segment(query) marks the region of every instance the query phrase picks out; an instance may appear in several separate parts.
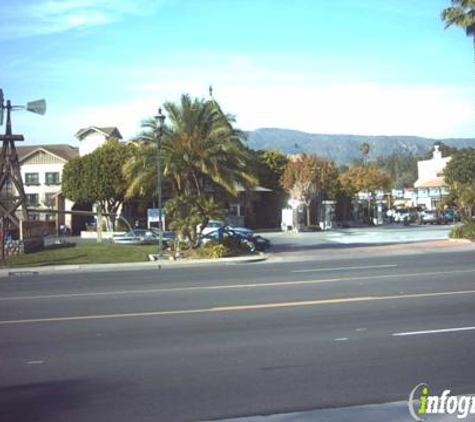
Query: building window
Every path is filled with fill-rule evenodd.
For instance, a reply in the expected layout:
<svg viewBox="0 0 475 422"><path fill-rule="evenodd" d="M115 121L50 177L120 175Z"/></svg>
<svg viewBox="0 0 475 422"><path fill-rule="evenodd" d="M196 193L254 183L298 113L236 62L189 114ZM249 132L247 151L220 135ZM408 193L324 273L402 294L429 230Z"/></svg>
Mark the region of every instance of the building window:
<svg viewBox="0 0 475 422"><path fill-rule="evenodd" d="M34 221L39 221L39 214L37 213L29 213L29 220Z"/></svg>
<svg viewBox="0 0 475 422"><path fill-rule="evenodd" d="M39 174L37 173L25 173L25 185L39 185Z"/></svg>
<svg viewBox="0 0 475 422"><path fill-rule="evenodd" d="M44 205L47 207L52 208L54 208L56 201L55 193L45 193Z"/></svg>
<svg viewBox="0 0 475 422"><path fill-rule="evenodd" d="M26 194L26 201L28 206L38 206L39 204L39 195L37 194Z"/></svg>
<svg viewBox="0 0 475 422"><path fill-rule="evenodd" d="M234 216L241 216L241 209L240 204L230 204L229 209L229 215Z"/></svg>
<svg viewBox="0 0 475 422"><path fill-rule="evenodd" d="M45 182L46 185L59 185L60 183L60 176L59 172L48 172L50 173L46 173Z"/></svg>

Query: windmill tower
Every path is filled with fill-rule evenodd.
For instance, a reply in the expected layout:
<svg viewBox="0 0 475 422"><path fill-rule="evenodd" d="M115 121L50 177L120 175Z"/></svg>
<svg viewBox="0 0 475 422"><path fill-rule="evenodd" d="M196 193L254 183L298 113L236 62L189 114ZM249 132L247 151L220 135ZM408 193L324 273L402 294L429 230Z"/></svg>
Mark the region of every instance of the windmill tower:
<svg viewBox="0 0 475 422"><path fill-rule="evenodd" d="M3 125L5 110L6 112L6 128L5 135L0 135L0 141L2 141L2 148L0 154L0 217L2 225L3 233L5 233L9 230L14 230L19 229L20 223L20 218L27 221L28 217L26 206L26 197L21 176L17 151L15 145L15 141L24 141L23 135L14 135L12 131L11 116L12 111L20 109L25 109L37 114L43 115L46 110L46 104L44 100L30 102L25 106L12 105L10 100L4 101L3 91L0 88L0 126Z"/></svg>

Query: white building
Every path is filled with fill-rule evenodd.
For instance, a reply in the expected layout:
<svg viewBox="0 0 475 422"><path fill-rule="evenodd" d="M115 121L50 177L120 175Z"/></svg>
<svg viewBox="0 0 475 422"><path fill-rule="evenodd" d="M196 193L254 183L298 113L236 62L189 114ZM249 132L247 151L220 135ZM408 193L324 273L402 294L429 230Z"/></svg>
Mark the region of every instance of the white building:
<svg viewBox="0 0 475 422"><path fill-rule="evenodd" d="M81 157L90 153L104 144L110 139L123 139L119 131L116 127L108 127L102 128L94 126L89 127L84 129L80 129L75 135L78 139L80 141L79 154Z"/></svg>
<svg viewBox="0 0 475 422"><path fill-rule="evenodd" d="M61 192L61 178L64 165L72 158L79 156L78 148L73 147L69 145L40 145L38 146L22 146L16 148L18 153L21 173L28 207L45 209L54 208L59 210L70 211L74 204L70 201L64 198ZM60 215L58 223L70 226L71 222L71 215ZM38 219L55 220L55 214L47 214L43 215L32 215L32 219Z"/></svg>
<svg viewBox="0 0 475 422"><path fill-rule="evenodd" d="M443 157L438 145L435 144L432 158L428 160L423 160L418 162L418 178L414 185L417 205L423 205L429 210L437 208L441 199L446 193L446 186L443 174L445 168L451 157Z"/></svg>
<svg viewBox="0 0 475 422"><path fill-rule="evenodd" d="M116 127L101 128L93 126L78 131L76 135L80 142L79 148L63 144L54 145L18 146L16 148L18 153L21 173L27 200L27 207L43 209L57 209L61 211L86 210L81 205L77 205L65 198L61 191L61 184L63 168L66 163L73 158L85 155L92 152L110 139L123 139L120 133ZM59 224L64 224L75 231L84 229L84 217L80 218L67 214L59 214ZM55 214L42 213L38 215L31 215L33 219L56 220Z"/></svg>

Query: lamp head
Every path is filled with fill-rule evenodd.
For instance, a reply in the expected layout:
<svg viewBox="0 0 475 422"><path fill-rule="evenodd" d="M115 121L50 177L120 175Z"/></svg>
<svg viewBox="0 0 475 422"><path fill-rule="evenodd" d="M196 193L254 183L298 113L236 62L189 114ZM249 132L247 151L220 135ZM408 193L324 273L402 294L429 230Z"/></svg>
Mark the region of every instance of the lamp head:
<svg viewBox="0 0 475 422"><path fill-rule="evenodd" d="M162 114L162 110L160 107L158 110L158 115L154 117L157 127L157 128L162 129L164 126L164 121L165 123L166 116Z"/></svg>

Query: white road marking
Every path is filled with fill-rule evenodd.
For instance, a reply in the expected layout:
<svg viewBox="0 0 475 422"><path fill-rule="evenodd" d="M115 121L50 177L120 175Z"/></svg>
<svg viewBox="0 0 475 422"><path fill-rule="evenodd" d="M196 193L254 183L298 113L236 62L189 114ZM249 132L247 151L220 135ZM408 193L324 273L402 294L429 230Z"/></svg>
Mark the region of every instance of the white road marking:
<svg viewBox="0 0 475 422"><path fill-rule="evenodd" d="M350 340L346 337L342 337L344 338L338 338L333 341L339 342L346 341Z"/></svg>
<svg viewBox="0 0 475 422"><path fill-rule="evenodd" d="M419 331L411 332L393 333L392 336L408 336L419 335L432 334L447 333L454 332L471 331L475 330L475 327L458 327L460 328L455 328L439 329L433 330Z"/></svg>
<svg viewBox="0 0 475 422"><path fill-rule="evenodd" d="M328 268L311 269L293 270L292 273L296 273L319 272L337 271L350 270L372 269L389 268L393 268L399 266L396 264L387 264L389 265L385 265L363 266L350 266L346 267Z"/></svg>
<svg viewBox="0 0 475 422"><path fill-rule="evenodd" d="M414 273L384 274L383 275L367 276L344 277L316 280L269 282L246 284L201 286L191 287L161 288L155 289L133 290L111 291L88 293L73 293L45 295L23 296L0 297L0 301L39 300L44 299L93 297L98 296L107 296L132 295L158 293L169 293L193 291L206 291L236 289L261 288L274 287L287 287L307 285L313 285L326 283L352 281L363 280L400 279L407 277L432 276L444 276L448 275L474 273L475 269L469 269L465 270L441 271Z"/></svg>
<svg viewBox="0 0 475 422"><path fill-rule="evenodd" d="M28 361L27 364L30 365L40 365L44 363L44 361L42 360L39 360L35 361Z"/></svg>

